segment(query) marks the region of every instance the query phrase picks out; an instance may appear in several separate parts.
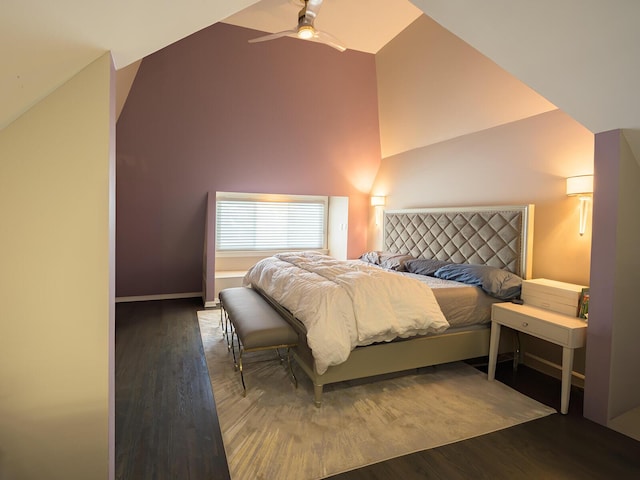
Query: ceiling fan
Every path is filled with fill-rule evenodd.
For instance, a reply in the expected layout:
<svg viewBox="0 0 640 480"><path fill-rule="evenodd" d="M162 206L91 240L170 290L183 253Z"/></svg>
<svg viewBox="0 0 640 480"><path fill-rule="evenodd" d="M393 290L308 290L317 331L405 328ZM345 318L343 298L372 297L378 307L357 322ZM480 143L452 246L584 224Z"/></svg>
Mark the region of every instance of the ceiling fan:
<svg viewBox="0 0 640 480"><path fill-rule="evenodd" d="M315 29L314 25L314 21L316 17L323 0L303 0L304 4L298 15L298 23L296 29L288 30L263 36L249 40L249 43L254 43L272 40L282 37L289 36L294 36L301 39L314 41L326 44L342 52L346 50L339 40L327 33Z"/></svg>

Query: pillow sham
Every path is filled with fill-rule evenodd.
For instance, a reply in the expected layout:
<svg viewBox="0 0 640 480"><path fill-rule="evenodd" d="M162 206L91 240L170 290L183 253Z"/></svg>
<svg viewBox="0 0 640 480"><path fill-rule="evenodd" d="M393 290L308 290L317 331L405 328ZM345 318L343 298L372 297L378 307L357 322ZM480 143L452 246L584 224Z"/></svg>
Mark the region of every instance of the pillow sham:
<svg viewBox="0 0 640 480"><path fill-rule="evenodd" d="M450 264L440 267L434 274L435 277L448 280L455 280L466 284L478 286L489 295L502 300L510 300L519 297L521 291L522 279L513 273L494 267L484 265L464 264Z"/></svg>
<svg viewBox="0 0 640 480"><path fill-rule="evenodd" d="M406 271L405 262L409 260L416 258L410 255L387 252L380 252L379 255L380 262L379 265L384 268L388 269L402 272Z"/></svg>
<svg viewBox="0 0 640 480"><path fill-rule="evenodd" d="M428 259L421 258L417 259L410 259L405 262L405 267L407 272L428 276L433 276L438 269L446 265L450 264L450 262L443 261L435 259Z"/></svg>
<svg viewBox="0 0 640 480"><path fill-rule="evenodd" d="M383 251L369 251L361 255L359 259L365 262L380 266L384 268L399 271L406 271L404 265L407 260L415 259L415 257L409 255Z"/></svg>
<svg viewBox="0 0 640 480"><path fill-rule="evenodd" d="M379 255L380 251L369 251L361 255L359 259L365 262L377 265L379 265L380 261Z"/></svg>

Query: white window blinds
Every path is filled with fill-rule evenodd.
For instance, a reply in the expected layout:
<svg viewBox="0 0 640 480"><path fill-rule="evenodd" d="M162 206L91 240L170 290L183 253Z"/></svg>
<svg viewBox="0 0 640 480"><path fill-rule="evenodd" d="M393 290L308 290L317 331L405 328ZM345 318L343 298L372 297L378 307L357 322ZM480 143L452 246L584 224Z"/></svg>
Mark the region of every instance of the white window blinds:
<svg viewBox="0 0 640 480"><path fill-rule="evenodd" d="M326 200L294 201L277 201L242 199L218 199L216 211L216 251L251 251L313 249L324 249L326 244Z"/></svg>

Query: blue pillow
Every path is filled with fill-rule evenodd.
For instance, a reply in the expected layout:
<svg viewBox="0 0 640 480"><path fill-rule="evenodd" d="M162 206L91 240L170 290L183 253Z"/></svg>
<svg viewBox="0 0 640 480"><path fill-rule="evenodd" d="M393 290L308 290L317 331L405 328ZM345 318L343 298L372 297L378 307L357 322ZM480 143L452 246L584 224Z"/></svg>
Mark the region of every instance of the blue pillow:
<svg viewBox="0 0 640 480"><path fill-rule="evenodd" d="M510 272L494 267L484 265L462 264L450 264L441 267L435 272L434 276L438 278L457 281L467 284L481 287L486 293L496 298L503 300L509 300L519 297L521 291L522 279L518 276Z"/></svg>

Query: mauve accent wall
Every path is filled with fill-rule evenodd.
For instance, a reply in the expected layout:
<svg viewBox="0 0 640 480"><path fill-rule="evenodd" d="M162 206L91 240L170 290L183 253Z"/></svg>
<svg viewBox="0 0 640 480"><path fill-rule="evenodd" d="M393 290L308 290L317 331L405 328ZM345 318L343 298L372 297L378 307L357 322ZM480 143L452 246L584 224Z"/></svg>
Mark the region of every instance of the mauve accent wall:
<svg viewBox="0 0 640 480"><path fill-rule="evenodd" d="M144 59L117 125L117 182L116 293L118 297L195 292L202 291L202 264L207 191L232 191L349 196L349 228L348 257L358 257L366 247L369 207L367 198L380 163L380 150L375 63L374 55L351 51L339 52L323 45L288 38L252 45L246 42L261 32L217 23Z"/></svg>

